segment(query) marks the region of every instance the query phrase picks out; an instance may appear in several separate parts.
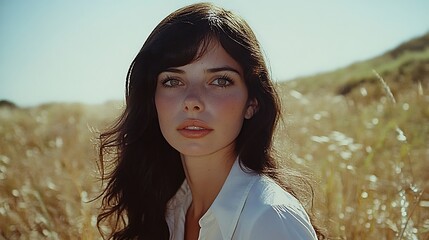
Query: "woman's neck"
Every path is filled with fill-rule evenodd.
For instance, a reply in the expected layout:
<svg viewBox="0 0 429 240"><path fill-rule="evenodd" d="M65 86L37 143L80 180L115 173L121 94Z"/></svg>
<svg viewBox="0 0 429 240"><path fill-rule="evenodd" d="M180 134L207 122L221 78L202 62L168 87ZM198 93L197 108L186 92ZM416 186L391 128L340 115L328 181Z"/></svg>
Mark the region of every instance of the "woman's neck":
<svg viewBox="0 0 429 240"><path fill-rule="evenodd" d="M236 158L235 154L219 154L216 156L212 155L201 157L196 157L182 156L182 162L185 172L188 184L191 190L192 196L192 202L190 208L194 218L200 219L209 208L220 191L232 167Z"/></svg>

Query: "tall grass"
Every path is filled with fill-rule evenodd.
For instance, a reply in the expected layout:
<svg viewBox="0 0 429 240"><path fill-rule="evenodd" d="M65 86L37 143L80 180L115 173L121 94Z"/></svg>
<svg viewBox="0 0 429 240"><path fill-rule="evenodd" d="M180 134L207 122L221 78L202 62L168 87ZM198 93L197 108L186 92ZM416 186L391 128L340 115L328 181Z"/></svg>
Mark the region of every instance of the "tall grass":
<svg viewBox="0 0 429 240"><path fill-rule="evenodd" d="M361 86L356 95L338 96L322 92L309 93L304 95L287 86L280 87L285 108L284 116L286 123L277 133L276 149L288 154L293 166L309 165L319 183L316 206L333 239L429 239L429 233L429 120L429 98L426 84L411 85L392 99L382 92L388 86ZM120 106L111 103L97 106L87 106L79 104L52 104L26 109L16 109L0 108L0 239L100 239L95 225L99 202L89 201L102 189L97 179L96 154L92 140L95 136L92 129L102 129L116 117Z"/></svg>
<svg viewBox="0 0 429 240"><path fill-rule="evenodd" d="M283 92L287 123L283 129L278 147L291 150L291 159L298 165L309 164L320 181L318 205L329 231L331 237L342 239L429 239L429 195L428 191L429 169L429 96L423 91L422 84L413 84L404 88L395 99L388 85L379 75L380 82L379 86L363 86L358 90L359 96L335 96L326 92L318 92L303 95L286 86ZM379 89L386 90L386 94L379 94Z"/></svg>
<svg viewBox="0 0 429 240"><path fill-rule="evenodd" d="M103 127L115 114L115 106L94 107L77 104L62 105L51 104L29 109L0 109L0 239L98 239L99 235L95 228L97 209L97 202L90 203L90 199L98 192L100 187L96 180L95 167L95 152L90 140L94 136L88 128L93 127Z"/></svg>

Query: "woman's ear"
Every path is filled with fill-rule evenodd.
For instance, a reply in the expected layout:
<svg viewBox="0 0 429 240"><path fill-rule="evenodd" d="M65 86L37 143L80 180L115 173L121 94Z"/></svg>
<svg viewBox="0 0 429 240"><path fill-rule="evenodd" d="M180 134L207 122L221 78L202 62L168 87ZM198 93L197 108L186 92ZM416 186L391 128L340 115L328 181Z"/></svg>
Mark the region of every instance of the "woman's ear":
<svg viewBox="0 0 429 240"><path fill-rule="evenodd" d="M247 119L251 119L253 116L258 110L258 101L255 99L251 99L253 100L249 100L246 111L244 116L246 120Z"/></svg>

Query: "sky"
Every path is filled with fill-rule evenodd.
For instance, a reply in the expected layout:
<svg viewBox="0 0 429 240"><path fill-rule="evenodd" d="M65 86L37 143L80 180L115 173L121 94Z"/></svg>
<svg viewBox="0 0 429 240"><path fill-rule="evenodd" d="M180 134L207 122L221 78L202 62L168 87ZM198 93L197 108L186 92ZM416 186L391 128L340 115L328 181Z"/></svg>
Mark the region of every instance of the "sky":
<svg viewBox="0 0 429 240"><path fill-rule="evenodd" d="M119 100L124 99L125 78L129 65L154 27L167 15L178 8L196 2L189 0L126 0L122 1L108 0L56 0L0 0L0 99L7 99L21 106L31 106L51 102L78 102L96 104L111 100ZM358 61L366 60L379 55L397 46L401 43L429 32L429 0L362 0L358 1L344 0L316 1L266 0L262 1L218 0L212 2L242 16L251 26L260 42L270 69L274 81L282 81L337 69Z"/></svg>

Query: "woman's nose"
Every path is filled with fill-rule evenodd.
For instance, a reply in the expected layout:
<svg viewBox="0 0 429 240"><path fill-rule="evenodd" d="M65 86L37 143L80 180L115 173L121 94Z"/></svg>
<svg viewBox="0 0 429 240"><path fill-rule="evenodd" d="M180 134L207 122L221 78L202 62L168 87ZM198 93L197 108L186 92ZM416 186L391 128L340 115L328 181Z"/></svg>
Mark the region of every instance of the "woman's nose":
<svg viewBox="0 0 429 240"><path fill-rule="evenodd" d="M204 104L202 100L202 97L203 93L198 89L193 88L188 90L184 102L184 111L187 112L200 112L204 110Z"/></svg>

